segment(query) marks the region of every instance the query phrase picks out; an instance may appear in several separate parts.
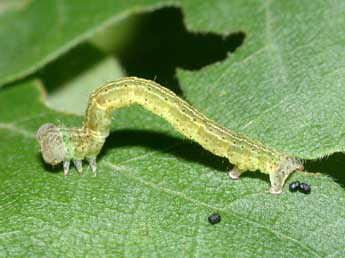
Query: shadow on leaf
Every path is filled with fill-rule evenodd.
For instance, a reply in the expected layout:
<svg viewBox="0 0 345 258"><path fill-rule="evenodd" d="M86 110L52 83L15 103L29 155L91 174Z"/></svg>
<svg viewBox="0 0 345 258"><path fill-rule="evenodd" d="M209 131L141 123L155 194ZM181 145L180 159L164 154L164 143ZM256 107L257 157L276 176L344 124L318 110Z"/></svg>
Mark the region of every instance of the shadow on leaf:
<svg viewBox="0 0 345 258"><path fill-rule="evenodd" d="M170 154L178 158L191 162L195 162L220 172L227 173L232 166L227 159L215 155L204 149L198 144L187 139L170 136L162 133L145 130L120 130L111 132L111 133L107 139L103 148L99 156L99 161L109 150L126 146L141 146L147 148L151 151L158 151ZM268 176L259 172L250 172L243 174L243 177L258 178L265 181L268 181Z"/></svg>
<svg viewBox="0 0 345 258"><path fill-rule="evenodd" d="M42 79L44 83L46 89L49 94L53 93L67 83L97 64L107 57L104 53L95 47L88 43L84 43L71 50L67 53L62 56L54 62L51 63L44 67L39 73L39 75Z"/></svg>
<svg viewBox="0 0 345 258"><path fill-rule="evenodd" d="M195 162L214 169L218 171L227 171L229 167L228 161L224 158L216 156L205 150L199 145L186 139L170 136L164 133L145 130L117 130L119 131L114 131L109 135L99 156L99 161L109 150L129 146L139 146L144 147L152 151L158 151L171 154L181 159L187 160L191 162Z"/></svg>
<svg viewBox="0 0 345 258"><path fill-rule="evenodd" d="M345 175L344 170L345 158L345 154L343 153L335 153L326 158L316 160L312 160L308 161L304 164L305 170L309 172L321 172L326 175L329 175L334 181L338 183L345 189Z"/></svg>

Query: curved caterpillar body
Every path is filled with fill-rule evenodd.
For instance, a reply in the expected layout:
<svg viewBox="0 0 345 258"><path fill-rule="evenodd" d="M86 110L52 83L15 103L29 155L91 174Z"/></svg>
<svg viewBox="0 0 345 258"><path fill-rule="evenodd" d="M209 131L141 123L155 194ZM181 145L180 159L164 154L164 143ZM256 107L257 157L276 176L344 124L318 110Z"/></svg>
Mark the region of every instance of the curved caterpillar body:
<svg viewBox="0 0 345 258"><path fill-rule="evenodd" d="M90 96L82 128L60 128L52 124L44 124L38 129L37 136L45 162L54 165L63 161L64 173L67 176L71 159L78 171L82 173L82 160L87 159L95 176L96 174L96 159L110 131L113 110L133 104L137 104L165 119L169 123L181 134L198 143L207 150L219 156L225 157L235 166L229 173L230 177L237 179L244 172L248 170L253 171L257 170L269 174L271 183L270 192L276 194L281 193L286 178L294 171L298 169L303 170L301 162L275 150L267 148L260 143L233 132L217 124L200 113L189 104L177 96L171 91L152 81L133 77L129 77L108 83L94 91Z"/></svg>

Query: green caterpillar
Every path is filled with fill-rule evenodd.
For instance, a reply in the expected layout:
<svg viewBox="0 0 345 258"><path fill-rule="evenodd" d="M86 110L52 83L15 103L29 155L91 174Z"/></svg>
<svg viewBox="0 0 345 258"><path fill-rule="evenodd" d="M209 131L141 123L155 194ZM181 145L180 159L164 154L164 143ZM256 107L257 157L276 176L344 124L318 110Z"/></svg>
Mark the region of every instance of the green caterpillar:
<svg viewBox="0 0 345 258"><path fill-rule="evenodd" d="M286 178L295 170L303 170L303 165L298 159L290 157L275 150L267 148L260 143L233 132L219 125L206 117L171 91L152 81L133 77L129 77L110 82L94 91L89 99L82 128L60 128L52 124L44 124L38 129L37 136L44 161L53 165L63 162L64 176L68 176L70 161L72 160L78 172L82 174L82 160L87 159L94 175L96 175L96 159L110 131L113 110L133 104L137 104L165 119L169 123L181 134L198 143L204 148L216 155L227 158L235 167L228 173L231 178L238 179L243 172L259 170L264 173L269 174L271 185L269 191L274 194L281 194Z"/></svg>

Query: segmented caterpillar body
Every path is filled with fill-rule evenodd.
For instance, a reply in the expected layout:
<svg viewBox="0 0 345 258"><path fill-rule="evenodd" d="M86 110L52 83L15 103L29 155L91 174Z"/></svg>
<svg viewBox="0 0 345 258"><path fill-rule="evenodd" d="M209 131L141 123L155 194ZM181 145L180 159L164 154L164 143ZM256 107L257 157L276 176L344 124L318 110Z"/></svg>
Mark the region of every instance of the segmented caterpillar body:
<svg viewBox="0 0 345 258"><path fill-rule="evenodd" d="M40 127L37 134L44 160L53 165L63 161L65 174L68 174L70 160L73 161L78 171L82 171L82 160L86 158L89 162L94 174L96 174L96 159L110 131L113 110L134 104L138 104L150 111L162 117L183 135L198 143L203 147L216 155L225 157L236 166L228 173L231 177L237 179L243 172L248 170L252 171L259 170L270 175L271 186L270 193L280 193L285 181L289 174L298 169L303 169L301 162L275 150L268 148L256 141L251 140L246 137L222 127L199 112L188 103L177 96L171 91L152 81L133 77L127 77L107 84L99 88L91 94L85 115L83 128L60 128L50 124L45 124Z"/></svg>

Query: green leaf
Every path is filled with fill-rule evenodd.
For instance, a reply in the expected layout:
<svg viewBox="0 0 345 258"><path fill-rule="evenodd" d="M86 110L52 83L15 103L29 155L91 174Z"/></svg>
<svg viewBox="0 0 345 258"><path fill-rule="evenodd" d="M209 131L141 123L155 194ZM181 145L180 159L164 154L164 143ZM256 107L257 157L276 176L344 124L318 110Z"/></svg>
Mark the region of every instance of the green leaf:
<svg viewBox="0 0 345 258"><path fill-rule="evenodd" d="M345 257L344 244L345 220L344 189L328 176L334 170L338 181L345 183L343 170L344 156L340 154L327 160L308 163L306 168L325 173L294 173L287 183L297 180L308 183L313 187L310 195L289 192L287 184L282 195L274 196L268 193L268 176L260 173L247 173L238 181L230 180L227 175L229 163L225 160L214 156L179 135L163 120L138 107L132 107L115 112L112 131L98 160L99 175L94 178L86 167L81 178L73 168L68 178L63 178L61 167L53 168L45 166L40 156L35 138L36 129L46 121L66 126L82 126L82 117L60 113L47 108L42 102L42 91L37 81L24 80L0 90L0 256L58 256L201 257ZM342 68L345 36L340 33L344 23L344 3L340 1L200 1L181 1L187 28L192 31L213 32L222 35L241 31L246 34L243 44L223 61L193 72L178 69L177 77L184 97L200 110L219 123L257 139L270 146L302 158L319 158L344 149L344 112L339 108L344 101ZM68 25L54 27L45 35L41 35L43 27L55 22L51 12L57 11L51 1L23 1L23 5L5 5L6 11L0 11L0 49L5 49L0 58L0 76L2 83L17 79L32 72L82 40L103 26L106 16L111 20L149 5L125 1L130 4L111 5L109 1L87 1L59 2L59 6L75 12L64 12ZM69 64L63 58L45 68L42 74L45 82L54 79L53 73L59 62ZM25 35L29 41L22 41L24 34L18 33L17 42L9 32L12 25L17 28L29 28ZM212 226L206 220L213 211L222 215L222 222ZM60 105L74 100L66 89L58 88L62 95ZM11 52L10 43L26 47ZM87 78L90 74L77 73L73 78ZM90 69L96 77L105 70ZM30 19L37 22L38 29L31 27ZM34 15L41 10L47 10L39 18ZM43 16L49 18L47 23L38 22ZM32 40L40 35L46 40ZM56 79L67 76L59 72ZM144 37L137 44L143 47ZM28 49L35 49L39 53L33 54Z"/></svg>
<svg viewBox="0 0 345 258"><path fill-rule="evenodd" d="M125 1L101 0L96 3L92 0L63 1L41 0L18 0L12 3L6 0L4 3L0 3L0 47L1 51L0 68L0 85L2 85L24 77L32 73L79 43L83 41L102 29L131 14L141 11L147 11L156 9L163 6L171 5L173 1L159 0L133 0Z"/></svg>
<svg viewBox="0 0 345 258"><path fill-rule="evenodd" d="M226 173L227 163L205 151L199 146L181 138L164 122L150 113L134 107L119 111L116 116L116 123L99 160L99 175L94 179L88 169L81 178L73 168L71 176L64 178L60 169L51 169L43 165L35 138L35 131L44 122L62 121L67 126L81 125L80 119L50 111L39 102L39 91L32 81L2 90L0 97L1 120L0 125L0 140L5 148L1 148L0 201L1 213L0 256L49 256L65 254L71 256L99 255L138 256L148 257L153 255L168 256L250 256L254 253L259 256L316 257L328 254L343 254L344 208L345 195L343 189L326 176L300 173L293 175L292 180L297 179L312 184L312 194L306 195L285 191L281 196L273 196L267 192L268 185L267 177L245 175L240 181L230 181ZM207 216L216 211L223 217L221 223L213 226L207 222ZM13 99L17 100L16 107L11 104ZM30 108L25 104L31 102Z"/></svg>
<svg viewBox="0 0 345 258"><path fill-rule="evenodd" d="M88 44L84 44L74 49L55 62L43 69L42 76L43 80L47 86L50 93L46 101L47 105L50 107L60 111L74 113L82 115L86 108L88 99L91 92L101 85L117 78L124 77L119 63L112 57L107 56L94 47Z"/></svg>
<svg viewBox="0 0 345 258"><path fill-rule="evenodd" d="M345 152L345 112L340 108L345 101L344 86L344 59L341 53L345 51L345 34L339 33L345 23L345 2L338 0L336 5L328 1L255 1L250 2L235 1L231 4L225 4L226 1L208 2L196 10L191 3L187 0L186 13L186 20L192 30L208 29L223 33L240 29L246 33L245 42L238 51L224 62L206 68L198 73L180 71L180 83L185 86L184 92L192 103L208 115L228 127L239 131L258 139L271 146L304 159L315 159L337 152ZM212 19L208 17L223 17L223 19ZM201 91L205 94L193 94ZM214 20L215 24L208 22Z"/></svg>

